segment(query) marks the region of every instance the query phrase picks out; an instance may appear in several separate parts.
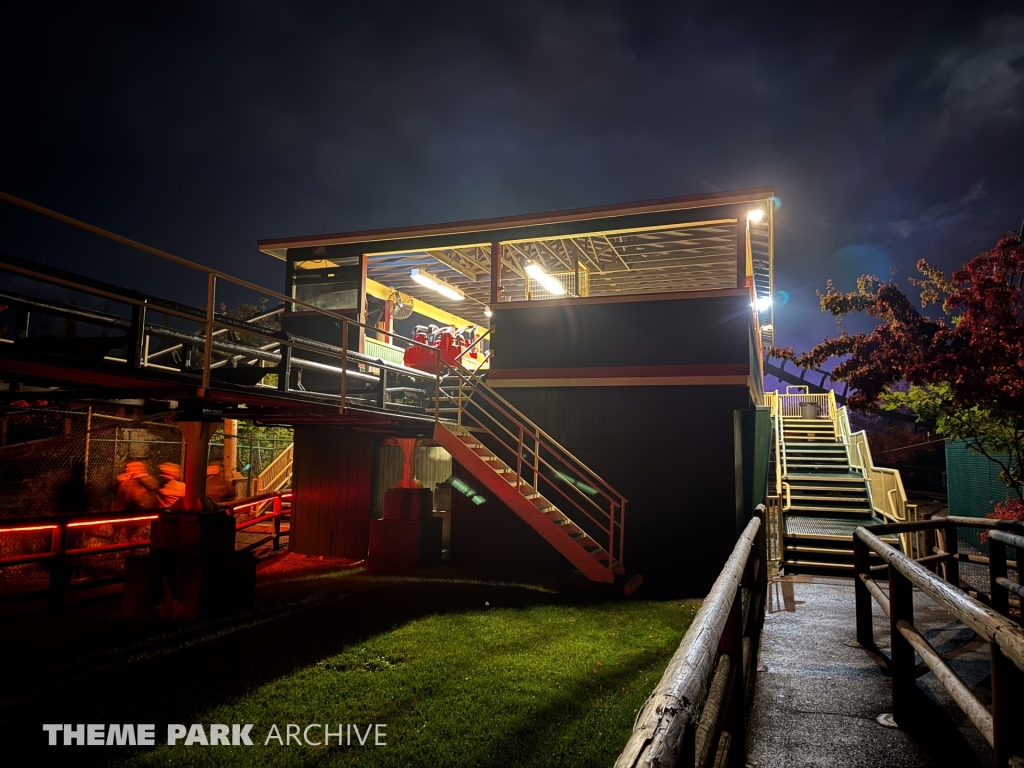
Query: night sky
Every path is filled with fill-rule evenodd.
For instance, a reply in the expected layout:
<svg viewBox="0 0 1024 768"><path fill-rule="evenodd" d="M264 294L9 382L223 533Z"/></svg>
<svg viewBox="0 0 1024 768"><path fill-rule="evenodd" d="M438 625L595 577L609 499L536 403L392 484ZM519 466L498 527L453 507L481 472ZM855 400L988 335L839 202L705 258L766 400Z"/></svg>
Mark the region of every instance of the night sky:
<svg viewBox="0 0 1024 768"><path fill-rule="evenodd" d="M776 285L790 297L776 309L777 342L803 349L834 330L834 321L820 314L814 293L831 276L845 289L864 271L887 277L894 265L903 284L920 256L949 270L993 243L1002 231L1019 229L1024 212L1024 8L1019 4L890 3L883 13L868 13L862 4L696 3L544 3L520 0L506 3L83 3L79 6L6 2L1 7L0 189L279 290L284 267L256 250L256 239L518 214L766 185L777 189ZM182 277L79 238L0 204L0 249L167 295L185 289Z"/></svg>

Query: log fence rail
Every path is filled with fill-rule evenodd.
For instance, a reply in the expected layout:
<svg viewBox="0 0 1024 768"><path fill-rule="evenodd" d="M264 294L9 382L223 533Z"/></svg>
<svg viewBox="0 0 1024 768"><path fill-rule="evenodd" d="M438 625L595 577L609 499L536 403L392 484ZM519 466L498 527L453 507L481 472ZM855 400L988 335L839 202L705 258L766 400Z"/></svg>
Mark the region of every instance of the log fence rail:
<svg viewBox="0 0 1024 768"><path fill-rule="evenodd" d="M1024 548L1024 537L1009 530L1023 531L1019 523L963 517L945 517L925 521L875 525L857 528L854 538L856 640L865 648L875 648L871 600L875 600L889 617L890 631L893 718L897 724L907 724L914 715L917 671L915 655L919 657L992 747L997 768L1024 763L1024 628L1021 623L1019 602L1017 620L1011 618L1010 595L1020 597L1024 589L1006 576L1008 568L1017 564L1007 560L1007 547ZM914 625L914 590L918 589L989 644L991 663L991 708L986 707ZM959 563L965 561L986 564L990 567L991 595L972 596L960 588ZM936 542L929 553L915 560L881 540L880 534L921 534ZM988 528L989 557L958 553L957 527ZM874 577L884 572L888 574L888 593ZM871 566L871 552L879 556L883 564Z"/></svg>
<svg viewBox="0 0 1024 768"><path fill-rule="evenodd" d="M700 768L746 765L745 725L748 693L752 690L766 603L768 566L766 508L761 504L745 528L719 576L668 665L666 671L637 716L632 735L617 760L615 768L691 766Z"/></svg>

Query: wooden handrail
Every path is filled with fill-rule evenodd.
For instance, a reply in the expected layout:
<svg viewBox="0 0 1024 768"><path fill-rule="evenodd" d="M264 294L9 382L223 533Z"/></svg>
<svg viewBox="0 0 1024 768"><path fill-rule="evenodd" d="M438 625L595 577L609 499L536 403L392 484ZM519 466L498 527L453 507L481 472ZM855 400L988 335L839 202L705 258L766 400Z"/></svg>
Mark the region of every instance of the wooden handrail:
<svg viewBox="0 0 1024 768"><path fill-rule="evenodd" d="M919 655L993 748L995 766L1007 766L1012 758L1024 758L1024 734L1019 724L1024 712L1024 629L996 609L985 604L928 570L922 565L880 539L876 533L904 533L931 528L945 529L951 550L956 540L956 523L946 517L930 521L890 524L857 528L854 535L855 613L857 640L864 647L875 647L871 602L874 597L889 616L893 702L893 716L897 724L905 724L913 716L917 673L915 652ZM992 707L990 713L914 626L913 596L915 587L990 644ZM886 598L871 575L870 557L872 553L881 558L889 577L889 589ZM990 535L999 544L1024 545L1024 538L997 530ZM1005 553L1003 549L1002 573L996 577L997 557L993 557L993 582L1005 578ZM953 564L956 552L941 553Z"/></svg>
<svg viewBox="0 0 1024 768"><path fill-rule="evenodd" d="M288 446L263 469L255 479L253 490L253 496L269 491L276 491L280 489L282 480L290 471L293 460L294 444Z"/></svg>
<svg viewBox="0 0 1024 768"><path fill-rule="evenodd" d="M740 536L730 556L668 665L661 679L639 712L631 737L615 763L616 767L698 765L697 756L714 757L721 751L733 752L729 764L743 765L745 761L744 700L753 674L763 619L767 587L767 558L764 521L765 507L760 505ZM701 708L705 690L709 695ZM701 727L695 726L699 714Z"/></svg>

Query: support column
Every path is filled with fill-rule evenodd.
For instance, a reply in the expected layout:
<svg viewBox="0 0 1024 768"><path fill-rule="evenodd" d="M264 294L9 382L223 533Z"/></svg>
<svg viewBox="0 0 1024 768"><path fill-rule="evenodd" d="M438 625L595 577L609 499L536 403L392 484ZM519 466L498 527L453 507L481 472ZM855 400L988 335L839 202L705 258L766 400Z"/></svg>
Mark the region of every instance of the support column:
<svg viewBox="0 0 1024 768"><path fill-rule="evenodd" d="M238 421L235 419L224 419L223 477L230 484L234 482L237 464L238 438L237 437Z"/></svg>
<svg viewBox="0 0 1024 768"><path fill-rule="evenodd" d="M201 421L182 420L177 422L177 426L184 436L186 445L185 450L184 471L185 495L181 501L184 509L190 511L201 511L203 507L202 500L206 494L206 484L209 442L210 438L220 423L219 413L216 421L205 420Z"/></svg>
<svg viewBox="0 0 1024 768"><path fill-rule="evenodd" d="M501 271L502 267L501 260L501 243L495 242L491 244L491 269L490 302L493 306L498 303L500 299L501 285Z"/></svg>
<svg viewBox="0 0 1024 768"><path fill-rule="evenodd" d="M745 216L741 214L737 220L736 227L736 288L742 288L746 287L746 252L747 222Z"/></svg>

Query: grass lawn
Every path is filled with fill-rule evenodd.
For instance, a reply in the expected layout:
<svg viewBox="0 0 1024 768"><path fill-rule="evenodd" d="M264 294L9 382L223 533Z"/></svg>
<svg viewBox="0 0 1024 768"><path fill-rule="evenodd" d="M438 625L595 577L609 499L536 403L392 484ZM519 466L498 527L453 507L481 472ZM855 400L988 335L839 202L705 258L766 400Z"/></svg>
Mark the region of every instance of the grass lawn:
<svg viewBox="0 0 1024 768"><path fill-rule="evenodd" d="M479 610L418 618L260 686L229 703L207 710L196 723L252 723L253 748L164 746L140 752L121 765L256 766L513 766L524 765L610 766L628 738L637 711L659 678L699 607L695 602L626 600L616 602L535 605L518 608L484 607ZM363 746L336 746L281 745L275 740L263 745L272 724L277 724L283 738L287 724L356 724L365 732L367 724L386 724L386 746L374 747L372 734ZM312 729L310 740L322 740L322 731Z"/></svg>

